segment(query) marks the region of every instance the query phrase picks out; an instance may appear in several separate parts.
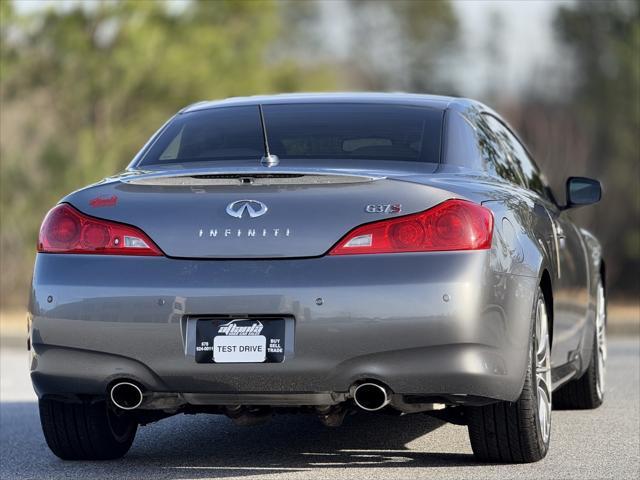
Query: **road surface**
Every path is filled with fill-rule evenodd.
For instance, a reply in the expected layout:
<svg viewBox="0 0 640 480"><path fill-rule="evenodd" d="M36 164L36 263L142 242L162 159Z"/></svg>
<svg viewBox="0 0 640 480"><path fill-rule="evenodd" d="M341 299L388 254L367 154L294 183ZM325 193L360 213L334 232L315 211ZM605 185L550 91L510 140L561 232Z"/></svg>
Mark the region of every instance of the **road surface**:
<svg viewBox="0 0 640 480"><path fill-rule="evenodd" d="M323 427L315 418L301 415L282 416L267 425L256 427L237 427L225 418L214 416L177 416L140 429L130 453L121 461L76 463L61 461L50 453L41 434L36 401L28 380L26 353L14 343L2 345L0 371L0 479L58 478L90 480L111 478L121 480L133 478L149 479L268 478L281 480L296 479L438 479L578 478L582 479L637 478L640 473L640 339L611 338L605 406L595 411L554 411L551 448L546 460L531 465L483 465L475 463L468 443L466 427L445 424L424 415L393 417L359 414L349 418L341 429Z"/></svg>

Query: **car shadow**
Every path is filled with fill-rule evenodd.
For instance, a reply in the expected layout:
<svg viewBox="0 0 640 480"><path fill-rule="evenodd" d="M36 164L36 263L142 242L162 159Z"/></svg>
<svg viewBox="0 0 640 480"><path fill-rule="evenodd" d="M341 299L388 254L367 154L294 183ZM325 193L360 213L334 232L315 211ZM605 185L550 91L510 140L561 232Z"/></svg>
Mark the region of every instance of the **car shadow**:
<svg viewBox="0 0 640 480"><path fill-rule="evenodd" d="M425 415L394 416L359 413L348 417L341 428L324 427L313 415L280 415L264 426L238 427L225 417L204 415L180 415L140 428L132 449L123 460L104 462L63 462L48 451L41 433L36 403L26 402L0 404L2 456L13 461L2 461L1 478L35 478L44 475L49 478L138 478L171 479L212 477L219 478L272 474L301 471L320 471L327 468L393 468L470 466L475 464L473 456L468 454L424 452L408 449L408 443L441 427L445 423Z"/></svg>

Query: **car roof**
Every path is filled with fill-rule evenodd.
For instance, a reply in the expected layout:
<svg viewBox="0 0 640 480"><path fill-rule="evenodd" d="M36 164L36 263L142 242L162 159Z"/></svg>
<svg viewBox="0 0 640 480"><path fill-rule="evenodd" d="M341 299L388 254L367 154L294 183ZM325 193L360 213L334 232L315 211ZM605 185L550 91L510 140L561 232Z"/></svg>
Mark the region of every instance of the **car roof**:
<svg viewBox="0 0 640 480"><path fill-rule="evenodd" d="M269 95L261 95L241 97L233 97L220 100L199 102L189 105L179 112L184 113L221 107L278 104L333 103L367 103L398 104L422 106L444 110L455 104L462 109L468 108L472 105L482 105L470 99L446 96L406 93L347 92L338 93L293 93Z"/></svg>

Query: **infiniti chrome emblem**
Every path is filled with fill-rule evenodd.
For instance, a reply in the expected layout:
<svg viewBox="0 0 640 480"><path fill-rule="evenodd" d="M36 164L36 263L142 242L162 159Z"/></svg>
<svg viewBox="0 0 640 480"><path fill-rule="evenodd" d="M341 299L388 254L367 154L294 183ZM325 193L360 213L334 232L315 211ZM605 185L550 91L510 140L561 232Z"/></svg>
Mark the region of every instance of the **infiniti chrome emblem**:
<svg viewBox="0 0 640 480"><path fill-rule="evenodd" d="M246 211L251 219L265 214L268 209L264 203L254 200L239 200L229 204L226 209L227 214L236 218L242 218L245 214Z"/></svg>

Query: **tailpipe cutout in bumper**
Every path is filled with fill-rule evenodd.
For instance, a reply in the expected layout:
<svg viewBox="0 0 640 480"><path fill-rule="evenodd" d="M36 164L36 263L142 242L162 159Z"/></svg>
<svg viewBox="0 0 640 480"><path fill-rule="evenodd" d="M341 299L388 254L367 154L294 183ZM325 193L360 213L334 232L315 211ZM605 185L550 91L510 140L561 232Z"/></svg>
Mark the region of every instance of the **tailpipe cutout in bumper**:
<svg viewBox="0 0 640 480"><path fill-rule="evenodd" d="M137 408L142 404L143 398L143 393L140 387L135 384L130 382L123 381L114 384L110 390L110 398L112 403L117 407L123 410L133 410Z"/></svg>
<svg viewBox="0 0 640 480"><path fill-rule="evenodd" d="M376 383L366 382L357 385L352 390L352 395L356 405L363 410L371 412L381 410L389 404L391 400L391 395L389 390L384 386Z"/></svg>

